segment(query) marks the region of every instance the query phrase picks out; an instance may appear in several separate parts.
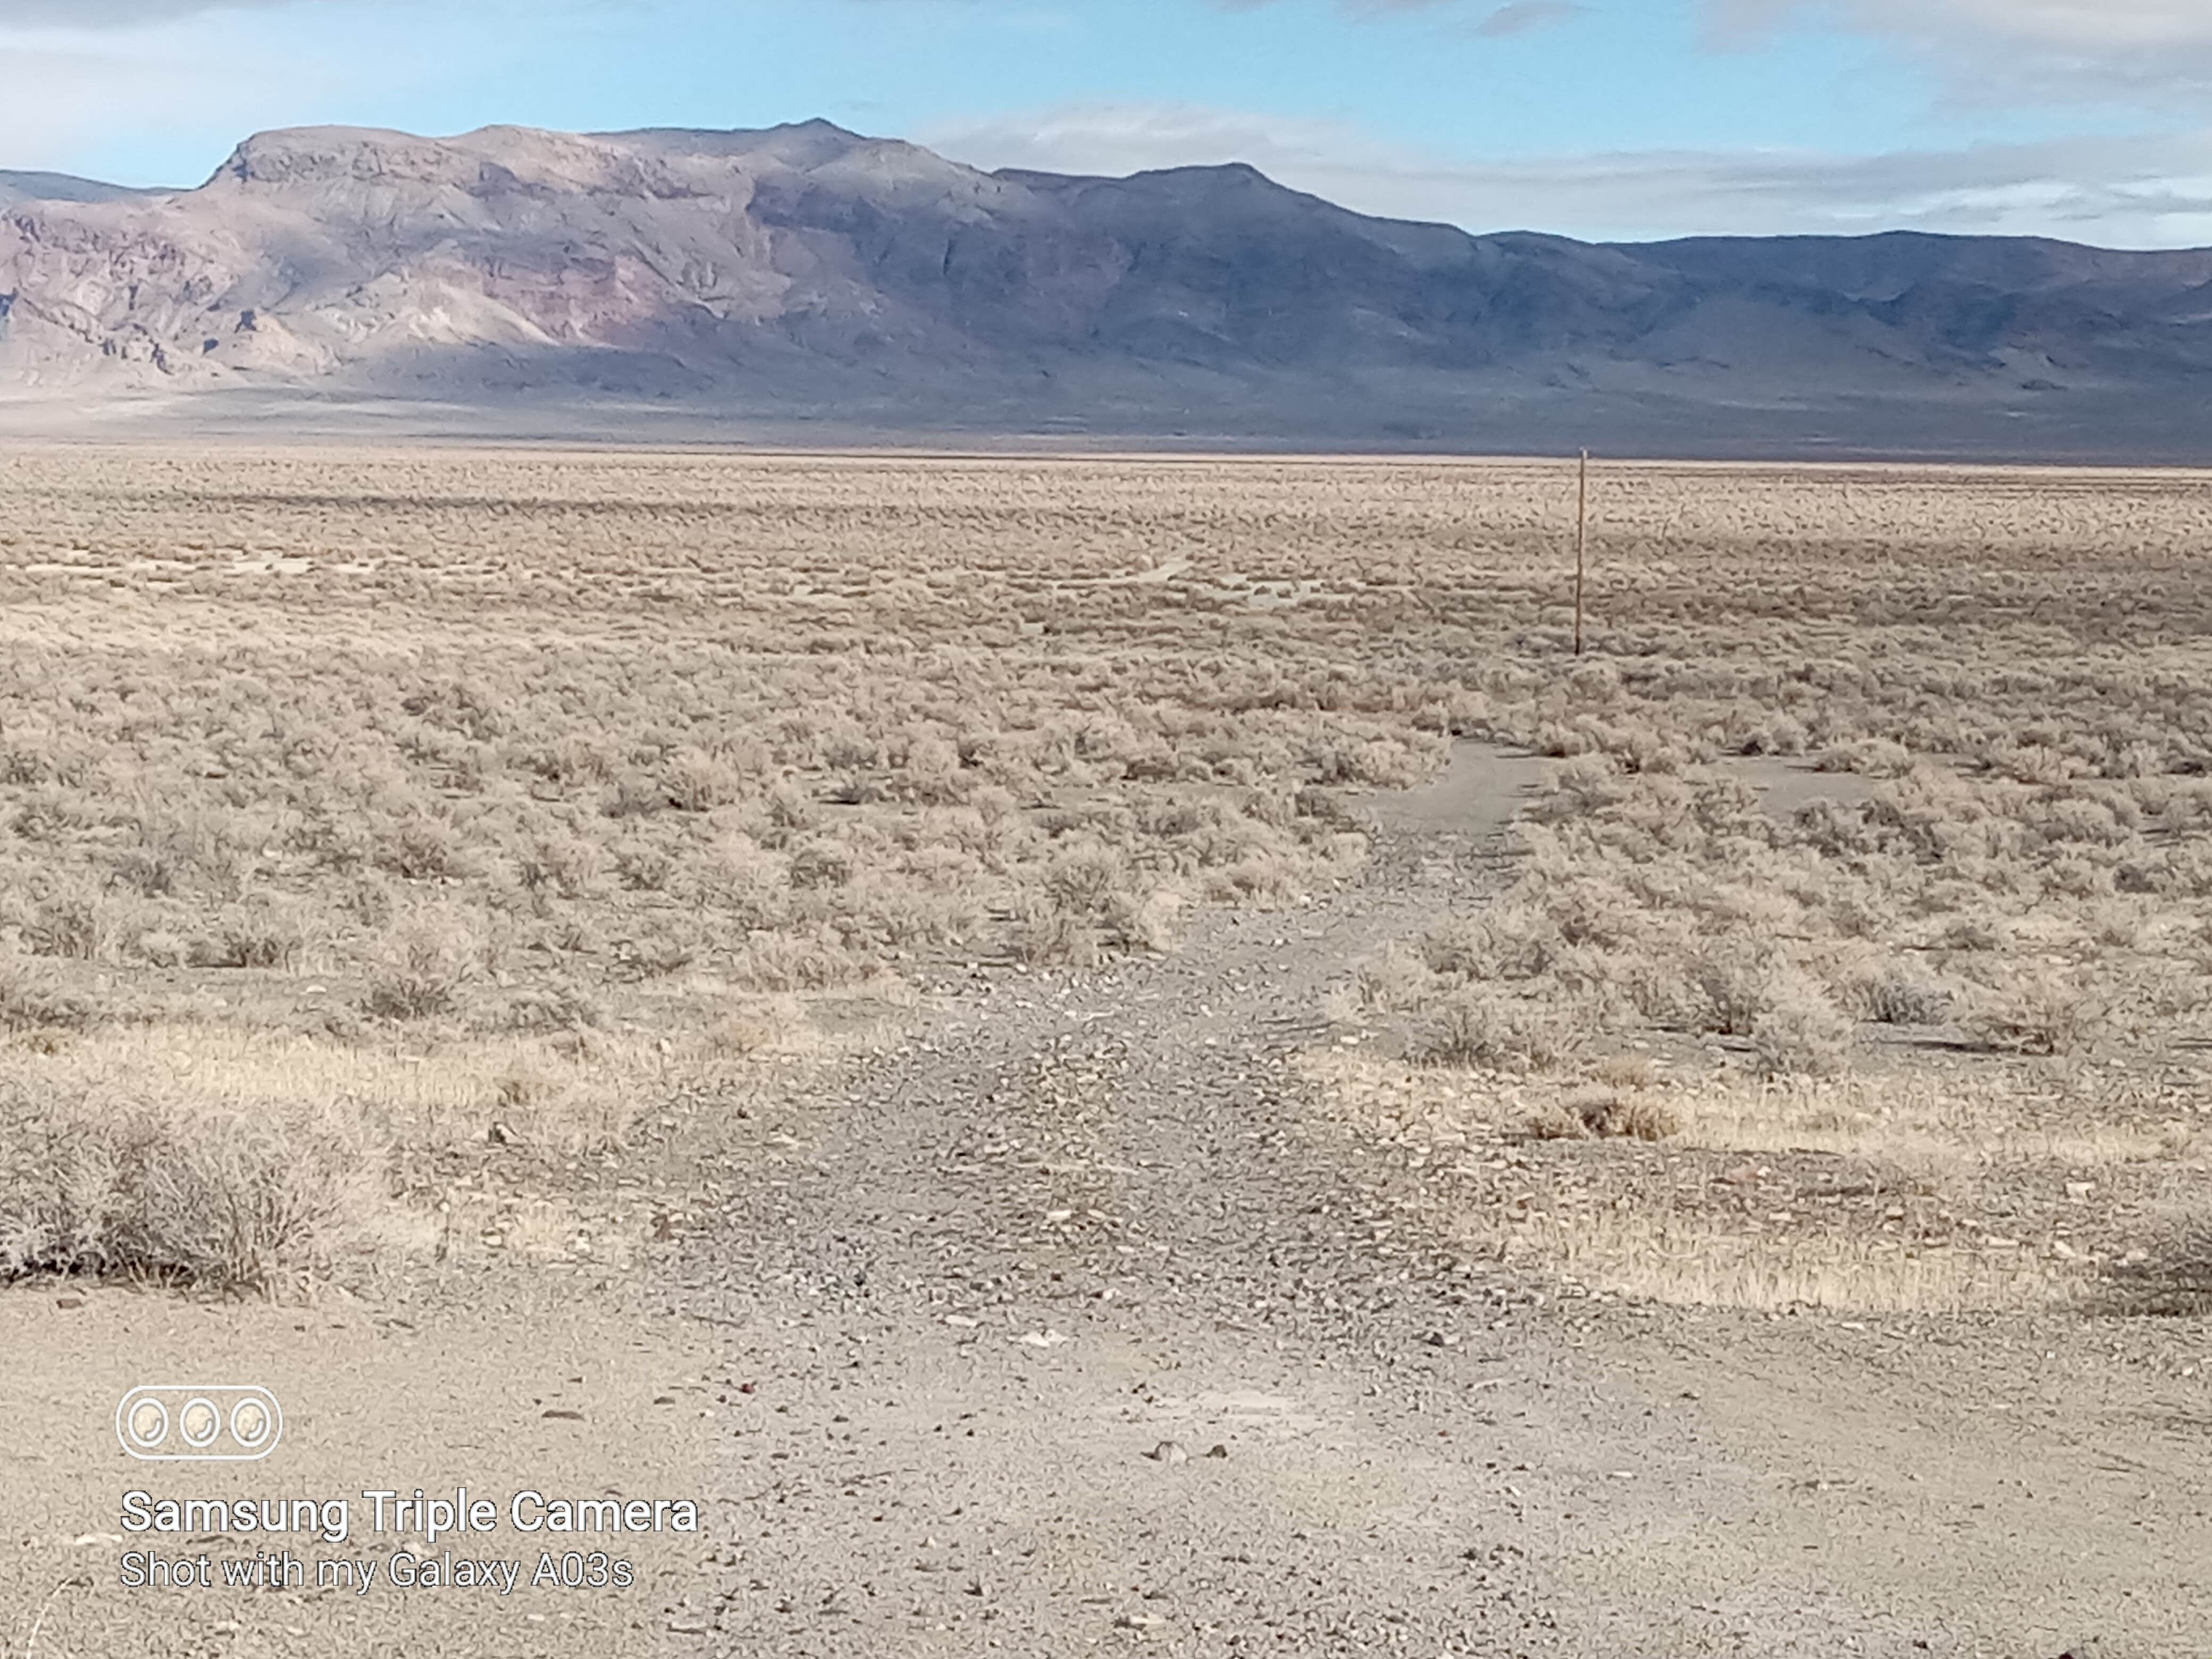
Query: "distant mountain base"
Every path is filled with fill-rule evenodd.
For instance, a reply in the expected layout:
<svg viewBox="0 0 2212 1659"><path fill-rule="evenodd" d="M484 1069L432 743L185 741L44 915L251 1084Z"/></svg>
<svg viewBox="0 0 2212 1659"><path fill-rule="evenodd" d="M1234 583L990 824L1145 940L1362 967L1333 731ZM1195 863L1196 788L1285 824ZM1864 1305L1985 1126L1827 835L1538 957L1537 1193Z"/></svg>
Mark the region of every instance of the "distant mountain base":
<svg viewBox="0 0 2212 1659"><path fill-rule="evenodd" d="M973 171L915 147L812 123L760 131L569 135L497 127L447 140L349 129L301 129L251 138L199 189L139 191L47 174L0 173L0 427L12 433L376 434L621 441L1565 453L1584 445L1615 455L2212 461L2212 252L2123 253L2019 238L1713 239L1618 247L1369 218L1277 185L1247 167L1186 168L1109 179Z"/></svg>
<svg viewBox="0 0 2212 1659"><path fill-rule="evenodd" d="M739 404L522 393L467 402L319 391L229 389L180 394L138 393L93 398L0 393L0 438L20 441L460 442L1012 453L1307 453L1568 457L1584 447L1604 458L1723 461L1884 461L1931 464L2212 466L2212 448L2129 397L2086 392L1996 413L1951 404L1879 403L1778 410L1594 396L1504 400L1466 410L1339 409L1332 420L1293 420L1265 407L1183 410L1146 419L997 408L982 418L948 418L945 410L748 408Z"/></svg>

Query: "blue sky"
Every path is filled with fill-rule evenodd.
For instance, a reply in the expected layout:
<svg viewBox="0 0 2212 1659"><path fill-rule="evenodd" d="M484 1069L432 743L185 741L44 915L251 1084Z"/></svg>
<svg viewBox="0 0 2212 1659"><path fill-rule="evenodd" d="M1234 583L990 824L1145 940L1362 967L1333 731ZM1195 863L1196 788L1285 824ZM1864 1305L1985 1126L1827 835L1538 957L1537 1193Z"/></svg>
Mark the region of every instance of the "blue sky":
<svg viewBox="0 0 2212 1659"><path fill-rule="evenodd" d="M1370 211L1597 237L1915 228L2030 232L2130 246L2212 243L2211 0L0 0L0 167L50 168L137 183L198 183L246 132L271 126L341 122L442 134L500 122L582 131L648 125L750 126L819 114L867 132L915 138L967 162L1116 173L1191 161L1249 161L1286 181Z"/></svg>

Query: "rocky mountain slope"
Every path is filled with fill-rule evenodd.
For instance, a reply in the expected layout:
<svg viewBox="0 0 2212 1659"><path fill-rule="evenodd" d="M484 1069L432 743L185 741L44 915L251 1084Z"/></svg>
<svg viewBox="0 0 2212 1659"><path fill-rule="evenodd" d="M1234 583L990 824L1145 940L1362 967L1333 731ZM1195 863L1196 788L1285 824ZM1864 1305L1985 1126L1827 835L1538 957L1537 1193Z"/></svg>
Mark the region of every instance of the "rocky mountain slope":
<svg viewBox="0 0 2212 1659"><path fill-rule="evenodd" d="M1177 169L1116 179L974 171L918 148L812 123L760 131L569 135L496 127L447 140L346 128L290 130L250 138L198 190L142 192L44 174L0 173L0 392L73 405L179 392L270 400L457 405L554 424L654 411L708 422L831 422L853 429L1158 435L1516 448L1575 439L1678 453L1759 448L2187 456L2212 434L2212 252L2118 253L2032 240L1932 238L1710 240L1618 247L1368 218L1275 185L1247 167Z"/></svg>

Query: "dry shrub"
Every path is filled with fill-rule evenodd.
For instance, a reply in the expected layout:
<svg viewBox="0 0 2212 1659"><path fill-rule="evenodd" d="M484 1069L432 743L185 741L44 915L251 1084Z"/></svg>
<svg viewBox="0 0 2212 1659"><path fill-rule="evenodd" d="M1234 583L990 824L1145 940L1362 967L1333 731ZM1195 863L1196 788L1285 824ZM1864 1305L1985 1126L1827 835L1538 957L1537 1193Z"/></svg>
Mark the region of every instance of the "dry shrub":
<svg viewBox="0 0 2212 1659"><path fill-rule="evenodd" d="M1483 1070L1550 1070L1564 1063L1579 1048L1583 1036L1569 1012L1480 987L1469 987L1449 994L1428 1013L1412 1045L1415 1056L1431 1063Z"/></svg>
<svg viewBox="0 0 2212 1659"><path fill-rule="evenodd" d="M2051 1056L2072 1054L2093 1044L2106 1030L2111 1017L2110 1003L2080 978L2045 969L2024 973L1997 989L1985 991L1962 1022L1971 1036L1992 1048L2027 1054Z"/></svg>
<svg viewBox="0 0 2212 1659"><path fill-rule="evenodd" d="M605 866L608 854L599 843L569 833L540 837L520 862L519 873L525 888L532 891L549 889L568 899L586 896L595 887Z"/></svg>
<svg viewBox="0 0 2212 1659"><path fill-rule="evenodd" d="M625 888L639 891L659 891L666 888L675 870L675 861L667 848L633 836L616 846L612 854L618 878Z"/></svg>
<svg viewBox="0 0 2212 1659"><path fill-rule="evenodd" d="M181 967L192 960L193 942L170 930L157 928L141 933L133 948L137 956L148 964L158 968L173 969Z"/></svg>
<svg viewBox="0 0 2212 1659"><path fill-rule="evenodd" d="M572 983L557 982L522 988L500 999L495 1006L473 1017L471 1023L477 1030L514 1035L540 1035L601 1029L607 1024L606 1011L599 1000L585 988Z"/></svg>
<svg viewBox="0 0 2212 1659"><path fill-rule="evenodd" d="M1599 1085L1618 1091L1644 1091L1654 1087L1657 1081L1657 1071L1648 1056L1638 1054L1613 1054L1601 1057L1590 1068L1590 1073Z"/></svg>
<svg viewBox="0 0 2212 1659"><path fill-rule="evenodd" d="M542 1054L525 1054L513 1058L494 1079L489 1099L479 1109L487 1121L486 1138L497 1144L520 1144L567 1155L619 1150L624 1144L633 1112L632 1103L619 1091L607 1089L574 1063L556 1063Z"/></svg>
<svg viewBox="0 0 2212 1659"><path fill-rule="evenodd" d="M2123 1311L2171 1316L2199 1316L2212 1309L2212 1212L2199 1205L2172 1210L2152 1218L2140 1247L2113 1270L2112 1301Z"/></svg>
<svg viewBox="0 0 2212 1659"><path fill-rule="evenodd" d="M799 933L755 933L738 953L730 975L733 982L747 990L768 993L825 991L854 984L867 977L870 968L826 929Z"/></svg>
<svg viewBox="0 0 2212 1659"><path fill-rule="evenodd" d="M97 1096L58 1103L49 1095L35 1109L17 1097L0 1110L8 1125L5 1155L0 1157L0 1277L36 1273L138 1276L269 1295L324 1275L361 1225L375 1198L376 1150L325 1119L250 1115L163 1100L129 1104Z"/></svg>
<svg viewBox="0 0 2212 1659"><path fill-rule="evenodd" d="M54 894L40 902L22 929L24 939L36 954L89 961L101 960L110 953L116 931L112 908L94 892L71 890Z"/></svg>
<svg viewBox="0 0 2212 1659"><path fill-rule="evenodd" d="M7 952L0 952L0 1032L18 1033L82 1030L94 1023L97 1010L89 1000L64 988L52 970Z"/></svg>
<svg viewBox="0 0 2212 1659"><path fill-rule="evenodd" d="M1437 979L1416 951L1403 942L1393 940L1376 957L1358 966L1356 980L1358 1006L1382 1012L1407 1012L1421 1008L1437 990Z"/></svg>
<svg viewBox="0 0 2212 1659"><path fill-rule="evenodd" d="M1852 1026L1809 975L1764 945L1735 939L1703 951L1693 961L1691 976L1705 1005L1703 1029L1750 1039L1757 1067L1764 1075L1825 1074L1841 1069L1847 1056Z"/></svg>
<svg viewBox="0 0 2212 1659"><path fill-rule="evenodd" d="M749 835L733 832L719 839L705 856L685 868L679 880L687 895L717 910L727 913L735 923L747 931L774 928L787 915L794 883L793 859L765 848Z"/></svg>
<svg viewBox="0 0 2212 1659"><path fill-rule="evenodd" d="M400 915L378 941L365 1006L371 1014L399 1021L425 1018L453 1012L463 989L478 970L482 949L481 937L471 920L459 911L444 908L426 908Z"/></svg>
<svg viewBox="0 0 2212 1659"><path fill-rule="evenodd" d="M1471 980L1528 980L1541 976L1558 963L1563 942L1559 927L1548 915L1526 904L1509 902L1476 917L1453 918L1431 928L1420 940L1420 961L1431 973Z"/></svg>
<svg viewBox="0 0 2212 1659"><path fill-rule="evenodd" d="M195 943L191 954L196 965L242 969L288 969L296 967L307 947L307 928L296 911L288 906L260 903L228 906L217 915L212 932ZM142 937L139 948L144 954L149 940Z"/></svg>
<svg viewBox="0 0 2212 1659"><path fill-rule="evenodd" d="M1140 896L1119 890L1109 895L1103 908L1106 935L1116 945L1166 955L1175 950L1180 939L1183 906L1182 895L1170 889L1154 889Z"/></svg>
<svg viewBox="0 0 2212 1659"><path fill-rule="evenodd" d="M1127 877L1126 861L1115 850L1095 840L1084 840L1064 848L1054 857L1045 873L1045 891L1054 907L1079 916L1091 917L1103 914L1109 900L1121 889Z"/></svg>
<svg viewBox="0 0 2212 1659"><path fill-rule="evenodd" d="M671 757L663 783L668 802L682 811L703 812L738 801L744 794L744 780L736 769L696 748L684 748Z"/></svg>
<svg viewBox="0 0 2212 1659"><path fill-rule="evenodd" d="M1748 1036L1773 1000L1779 968L1771 951L1739 940L1734 940L1701 951L1690 963L1690 980L1705 1004L1704 1029L1723 1035Z"/></svg>
<svg viewBox="0 0 2212 1659"><path fill-rule="evenodd" d="M746 1000L731 1010L708 1029L708 1040L711 1048L729 1054L741 1056L793 1050L805 1047L813 1032L803 1006L795 996L786 994Z"/></svg>
<svg viewBox="0 0 2212 1659"><path fill-rule="evenodd" d="M1851 1024L1809 981L1793 975L1782 978L1771 988L1765 1004L1751 1023L1750 1034L1756 1068L1764 1077L1830 1075L1845 1068L1852 1031Z"/></svg>
<svg viewBox="0 0 2212 1659"><path fill-rule="evenodd" d="M1090 969L1102 960L1103 943L1100 930L1087 916L1052 900L1034 898L1024 902L1013 946L1018 959L1036 965Z"/></svg>
<svg viewBox="0 0 2212 1659"><path fill-rule="evenodd" d="M1912 755L1905 746L1887 738L1869 737L1823 753L1818 763L1820 771L1849 772L1875 778L1890 779L1901 778L1911 771L1914 764Z"/></svg>
<svg viewBox="0 0 2212 1659"><path fill-rule="evenodd" d="M410 880L427 880L456 872L460 842L453 827L442 819L416 811L385 825L376 842L374 859L381 867Z"/></svg>
<svg viewBox="0 0 2212 1659"><path fill-rule="evenodd" d="M1929 972L1908 963L1892 963L1853 977L1844 988L1849 1005L1862 1017L1879 1024L1904 1026L1931 1026L1943 1024L1950 1017L1954 1000L1951 991Z"/></svg>
<svg viewBox="0 0 2212 1659"><path fill-rule="evenodd" d="M1563 1098L1547 1100L1532 1112L1524 1124L1525 1133L1538 1139L1630 1139L1653 1143L1677 1135L1682 1126L1678 1114L1666 1101L1651 1096L1596 1088L1579 1091Z"/></svg>

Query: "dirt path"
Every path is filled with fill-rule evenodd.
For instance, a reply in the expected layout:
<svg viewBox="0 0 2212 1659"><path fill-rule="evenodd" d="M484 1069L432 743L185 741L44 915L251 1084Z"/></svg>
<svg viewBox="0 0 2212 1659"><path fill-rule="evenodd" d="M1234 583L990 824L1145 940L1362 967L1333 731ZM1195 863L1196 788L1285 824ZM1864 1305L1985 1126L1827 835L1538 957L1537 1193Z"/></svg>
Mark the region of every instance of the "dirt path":
<svg viewBox="0 0 2212 1659"><path fill-rule="evenodd" d="M2009 1475L2041 1435L2060 1455L2073 1424L2063 1406L1990 1421L1980 1358L1933 1383L1884 1344L1831 1331L1761 1334L1755 1364L1732 1362L1725 1327L1686 1331L1655 1314L1567 1319L1536 1290L1455 1260L1413 1177L1323 1121L1287 1062L1317 1037L1322 993L1361 956L1499 885L1503 831L1528 763L1462 754L1444 781L1386 809L1372 878L1358 890L1293 912L1210 917L1178 955L1091 976L979 975L912 1037L765 1123L750 1187L685 1264L683 1306L724 1328L732 1345L722 1492L737 1542L671 1626L695 1650L822 1655L1063 1654L1148 1640L1170 1652L1660 1655L2057 1654L2115 1611L2131 1653L2179 1653L2205 1599L2158 1605L2172 1574L2129 1546L2144 1534L2208 1542L2185 1482L2132 1512L2107 1490L2092 1511L2060 1511Z"/></svg>

